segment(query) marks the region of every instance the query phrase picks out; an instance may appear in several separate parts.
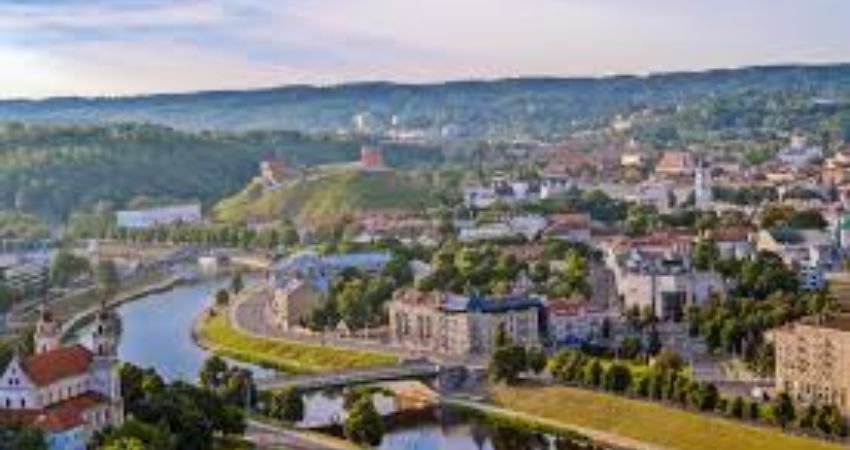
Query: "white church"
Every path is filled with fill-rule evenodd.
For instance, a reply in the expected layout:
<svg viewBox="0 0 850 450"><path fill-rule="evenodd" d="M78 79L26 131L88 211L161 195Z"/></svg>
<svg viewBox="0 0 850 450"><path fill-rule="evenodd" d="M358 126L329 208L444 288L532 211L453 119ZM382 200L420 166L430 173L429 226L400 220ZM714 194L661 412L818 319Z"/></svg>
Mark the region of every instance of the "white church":
<svg viewBox="0 0 850 450"><path fill-rule="evenodd" d="M61 326L48 309L42 308L35 332L35 354L28 356L15 355L0 377L0 423L31 425L45 430L50 450L86 450L86 444L93 434L109 426L119 426L124 421L124 411L118 370L117 345L120 332L117 317L104 307L96 315L92 328L91 349L79 344L60 346Z"/></svg>

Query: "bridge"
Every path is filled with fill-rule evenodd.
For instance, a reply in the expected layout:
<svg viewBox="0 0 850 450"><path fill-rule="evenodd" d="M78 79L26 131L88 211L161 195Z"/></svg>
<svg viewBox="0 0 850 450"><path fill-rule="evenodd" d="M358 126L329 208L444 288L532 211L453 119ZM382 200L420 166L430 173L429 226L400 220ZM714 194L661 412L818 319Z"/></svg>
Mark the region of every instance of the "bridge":
<svg viewBox="0 0 850 450"><path fill-rule="evenodd" d="M431 362L414 362L397 365L350 369L328 373L307 374L288 376L281 376L268 379L257 380L257 389L267 391L288 388L296 388L302 390L320 390L325 388L340 387L354 385L414 378L435 377L443 373L444 368Z"/></svg>

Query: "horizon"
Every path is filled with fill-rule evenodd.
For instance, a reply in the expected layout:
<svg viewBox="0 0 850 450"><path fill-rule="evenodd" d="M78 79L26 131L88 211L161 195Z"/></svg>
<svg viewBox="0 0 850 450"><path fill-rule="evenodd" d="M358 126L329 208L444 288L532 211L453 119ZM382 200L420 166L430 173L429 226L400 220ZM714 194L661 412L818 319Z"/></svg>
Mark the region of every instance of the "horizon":
<svg viewBox="0 0 850 450"><path fill-rule="evenodd" d="M36 99L54 97L114 97L214 91L234 91L303 85L330 86L367 82L429 84L465 80L491 80L525 78L597 78L607 76L631 76L782 65L823 65L850 61L850 41L845 30L850 14L850 3L834 0L759 0L743 3L725 0L703 4L665 0L436 0L423 4L401 4L387 0L348 2L337 0L282 0L275 2L256 0L59 0L0 0L0 63L6 68L0 75L0 99Z"/></svg>

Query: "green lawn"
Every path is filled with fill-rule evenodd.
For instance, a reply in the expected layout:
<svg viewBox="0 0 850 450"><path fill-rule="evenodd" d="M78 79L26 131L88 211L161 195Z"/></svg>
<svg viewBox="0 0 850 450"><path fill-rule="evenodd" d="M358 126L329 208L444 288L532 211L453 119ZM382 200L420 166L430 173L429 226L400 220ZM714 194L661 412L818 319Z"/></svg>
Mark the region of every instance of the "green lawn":
<svg viewBox="0 0 850 450"><path fill-rule="evenodd" d="M494 401L501 406L547 419L615 434L667 448L681 450L838 450L846 447L822 441L787 435L778 430L750 425L717 417L711 417L653 403L629 399L582 389L563 387L508 387L500 386L493 389Z"/></svg>
<svg viewBox="0 0 850 450"><path fill-rule="evenodd" d="M350 368L392 364L397 362L397 358L391 355L373 352L330 347L273 339L259 338L242 333L232 327L226 314L218 313L214 315L206 315L199 320L196 329L196 336L202 345L221 355L248 362L277 368L291 373L306 372L318 372Z"/></svg>

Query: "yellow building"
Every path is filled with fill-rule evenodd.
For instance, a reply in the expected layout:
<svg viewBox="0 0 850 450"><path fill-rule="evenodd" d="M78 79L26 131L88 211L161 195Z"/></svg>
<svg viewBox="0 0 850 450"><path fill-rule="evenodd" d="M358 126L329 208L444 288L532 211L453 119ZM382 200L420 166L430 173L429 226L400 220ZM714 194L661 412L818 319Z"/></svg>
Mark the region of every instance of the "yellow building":
<svg viewBox="0 0 850 450"><path fill-rule="evenodd" d="M850 315L844 315L820 321L815 318L808 318L773 331L776 350L776 390L786 392L797 402L804 404L826 405L831 404L838 407L846 417L850 417Z"/></svg>

